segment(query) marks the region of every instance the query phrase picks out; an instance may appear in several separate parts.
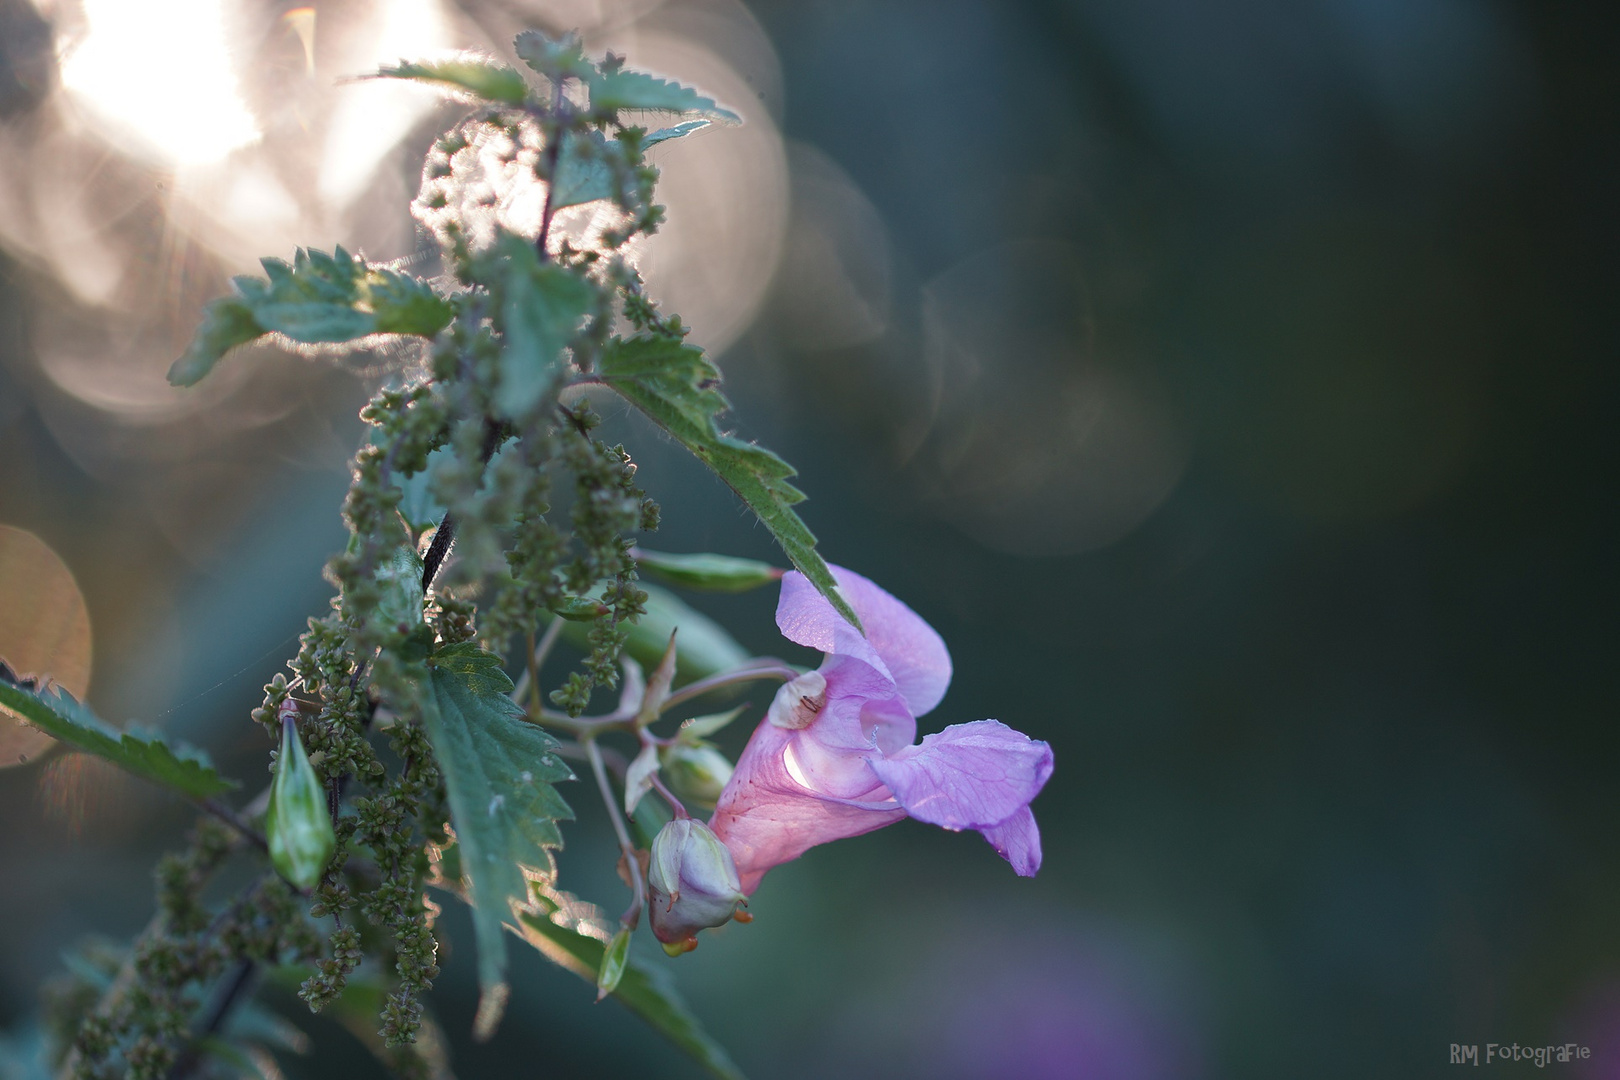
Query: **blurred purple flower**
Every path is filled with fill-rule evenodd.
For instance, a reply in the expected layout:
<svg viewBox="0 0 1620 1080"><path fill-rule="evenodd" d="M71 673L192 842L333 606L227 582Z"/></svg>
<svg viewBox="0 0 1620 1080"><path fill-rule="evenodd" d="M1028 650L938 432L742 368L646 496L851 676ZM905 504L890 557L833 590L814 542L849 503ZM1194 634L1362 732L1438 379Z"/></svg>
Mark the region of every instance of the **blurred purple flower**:
<svg viewBox="0 0 1620 1080"><path fill-rule="evenodd" d="M840 587L866 627L866 637L843 620L801 573L784 576L776 621L786 638L826 653L820 668L783 685L743 753L718 802L711 826L733 854L743 890L751 895L768 869L796 858L812 846L874 830L908 816L953 830L978 829L1021 876L1032 876L1041 864L1040 836L1029 806L1052 772L1052 749L992 719L953 725L915 745L917 716L931 711L943 697L951 677L951 660L941 637L912 610L863 576L832 566Z"/></svg>

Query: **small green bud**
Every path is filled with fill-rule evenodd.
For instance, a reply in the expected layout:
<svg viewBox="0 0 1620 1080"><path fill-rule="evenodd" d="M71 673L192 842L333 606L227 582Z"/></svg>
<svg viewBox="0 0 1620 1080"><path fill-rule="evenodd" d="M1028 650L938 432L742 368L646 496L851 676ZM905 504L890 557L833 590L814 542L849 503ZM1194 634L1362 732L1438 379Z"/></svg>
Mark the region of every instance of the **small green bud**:
<svg viewBox="0 0 1620 1080"><path fill-rule="evenodd" d="M676 744L665 749L663 753L663 769L665 776L677 794L709 807L715 806L734 770L732 763L716 748L705 743L698 745Z"/></svg>
<svg viewBox="0 0 1620 1080"><path fill-rule="evenodd" d="M631 933L628 928L621 928L615 935L604 953L598 975L597 985L598 991L597 1000L600 1001L615 990L621 979L627 962Z"/></svg>
<svg viewBox="0 0 1620 1080"><path fill-rule="evenodd" d="M565 620L577 622L591 622L608 612L609 608L598 600L575 596L566 596L550 609Z"/></svg>
<svg viewBox="0 0 1620 1080"><path fill-rule="evenodd" d="M284 720L281 747L265 820L265 826L271 862L277 872L306 893L317 885L336 848L336 839L325 792L317 777L291 720Z"/></svg>
<svg viewBox="0 0 1620 1080"><path fill-rule="evenodd" d="M632 553L641 572L670 584L708 591L741 592L779 581L785 571L764 562L715 554L671 554L636 548Z"/></svg>

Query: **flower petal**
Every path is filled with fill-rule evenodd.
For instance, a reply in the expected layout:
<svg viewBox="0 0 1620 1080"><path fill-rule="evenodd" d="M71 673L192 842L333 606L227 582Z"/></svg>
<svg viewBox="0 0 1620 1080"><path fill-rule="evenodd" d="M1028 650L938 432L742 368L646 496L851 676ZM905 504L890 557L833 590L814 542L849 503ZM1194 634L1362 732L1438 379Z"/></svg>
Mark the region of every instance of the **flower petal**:
<svg viewBox="0 0 1620 1080"><path fill-rule="evenodd" d="M1001 824L1028 805L1049 778L1054 763L1051 748L991 719L953 726L925 737L919 745L871 760L872 770L914 818L951 829L983 829Z"/></svg>
<svg viewBox="0 0 1620 1080"><path fill-rule="evenodd" d="M778 626L788 639L828 654L858 658L891 676L914 716L924 715L938 705L948 688L952 671L950 655L938 633L906 605L863 576L841 567L831 566L841 591L857 612L867 633L865 637L848 624L804 576L795 571L784 575L777 615Z"/></svg>
<svg viewBox="0 0 1620 1080"><path fill-rule="evenodd" d="M1032 811L1026 806L998 825L983 828L979 830L1001 856L1009 862L1019 876L1033 877L1043 862L1040 835Z"/></svg>
<svg viewBox="0 0 1620 1080"><path fill-rule="evenodd" d="M744 893L752 894L768 869L801 856L809 848L833 840L859 835L905 818L905 811L873 775L864 799L833 798L805 787L790 774L786 760L789 750L804 734L778 728L767 720L759 726L737 764L736 770L721 796L710 825L732 853ZM876 750L850 753L851 764L858 764L863 756L877 757Z"/></svg>

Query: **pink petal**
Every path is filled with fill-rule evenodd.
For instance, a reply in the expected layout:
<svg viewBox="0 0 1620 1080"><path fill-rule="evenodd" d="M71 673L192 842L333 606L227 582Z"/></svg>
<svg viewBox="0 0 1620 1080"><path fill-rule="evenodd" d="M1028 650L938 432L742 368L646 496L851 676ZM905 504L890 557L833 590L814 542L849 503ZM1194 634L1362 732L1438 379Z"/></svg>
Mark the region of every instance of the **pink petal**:
<svg viewBox="0 0 1620 1080"><path fill-rule="evenodd" d="M860 659L891 676L914 716L924 715L938 705L948 687L953 669L947 648L937 632L906 605L863 576L841 567L830 567L842 593L856 611L867 633L863 639L800 572L785 574L777 614L777 625L788 639L826 653Z"/></svg>
<svg viewBox="0 0 1620 1080"><path fill-rule="evenodd" d="M872 770L914 818L951 829L984 828L999 825L1028 805L1049 778L1053 765L1051 747L991 719L953 726L925 737L919 745L871 760Z"/></svg>
<svg viewBox="0 0 1620 1080"><path fill-rule="evenodd" d="M801 856L809 848L833 840L859 835L901 820L907 815L875 777L870 775L870 786L863 799L831 797L812 790L792 778L785 760L791 748L805 733L786 731L765 721L756 729L718 803L710 826L732 853L744 893L752 894L768 869ZM851 765L878 752L868 750L849 753Z"/></svg>
<svg viewBox="0 0 1620 1080"><path fill-rule="evenodd" d="M1032 877L1039 870L1042 860L1040 834L1031 810L1026 806L998 825L983 828L979 830L1001 856L1008 861L1019 876Z"/></svg>

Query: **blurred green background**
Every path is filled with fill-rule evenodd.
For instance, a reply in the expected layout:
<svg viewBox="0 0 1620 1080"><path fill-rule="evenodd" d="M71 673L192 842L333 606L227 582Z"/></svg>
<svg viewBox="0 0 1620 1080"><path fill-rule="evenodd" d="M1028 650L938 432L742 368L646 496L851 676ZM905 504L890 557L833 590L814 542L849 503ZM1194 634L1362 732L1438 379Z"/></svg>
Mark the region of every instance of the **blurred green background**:
<svg viewBox="0 0 1620 1080"><path fill-rule="evenodd" d="M187 397L160 382L203 302L259 255L342 242L391 259L415 248L406 207L427 139L454 112L409 88L400 111L335 78L423 46L501 50L517 27L585 28L588 43L699 84L750 121L660 148L672 224L647 252L649 280L722 356L740 429L796 464L826 556L876 579L940 629L957 662L952 692L921 728L992 716L1054 745L1058 771L1035 807L1047 854L1038 879L1018 880L981 840L909 823L819 850L768 876L748 927L732 926L671 966L708 1024L753 1077L1125 1078L1439 1076L1453 1044L1583 1042L1593 1055L1563 1075L1620 1077L1620 789L1615 785L1616 429L1616 45L1600 6L1445 0L1220 1L976 0L621 0L376 0L314 5L313 33L285 2L156 0L113 13L104 0L0 0L0 522L35 531L71 566L89 602L95 650L91 700L105 716L151 722L206 746L238 776L255 776L269 748L246 714L328 593L319 568L342 539L337 515L362 403L381 366L344 371L259 349ZM152 859L178 840L188 814L158 792L67 758L0 772L0 1026L23 1021L62 950L84 933L131 934L150 917ZM470 1043L473 978L469 924L452 911L438 1009L463 1077L697 1075L636 1022L533 954L519 956L513 1010L493 1043ZM666 513L657 548L773 557L768 535L677 449L622 414L613 417ZM611 907L622 902L605 825L580 786L562 883ZM764 595L694 600L756 651L787 655ZM362 1050L316 1021L320 1058L283 1062L289 1076L368 1076Z"/></svg>

